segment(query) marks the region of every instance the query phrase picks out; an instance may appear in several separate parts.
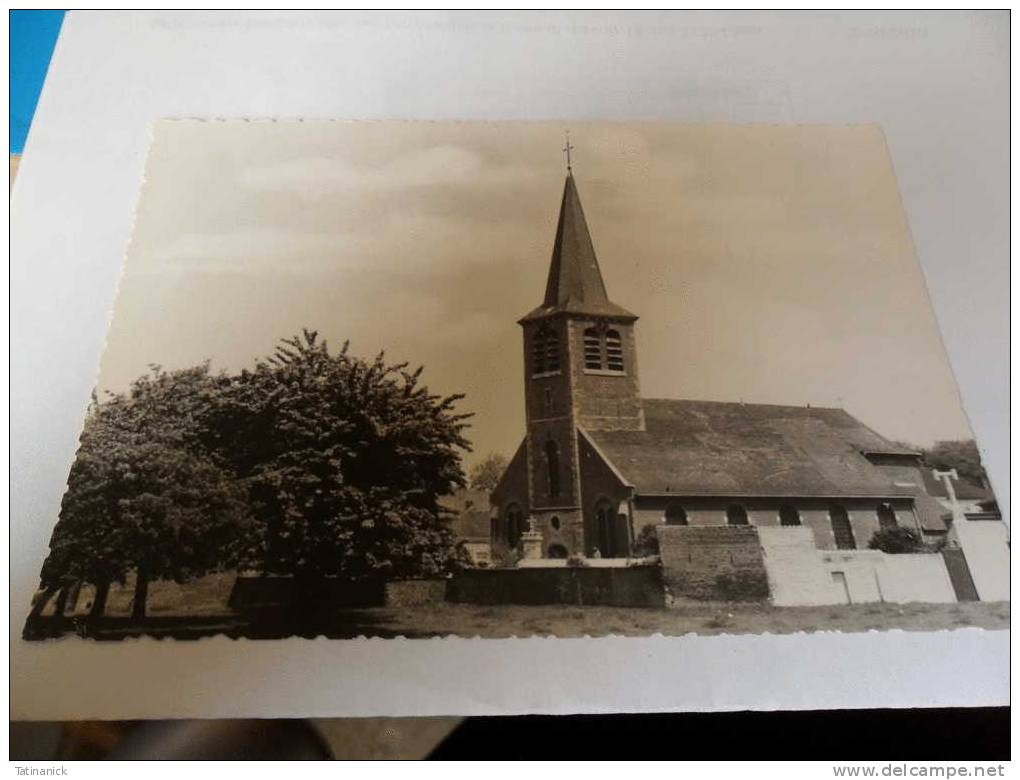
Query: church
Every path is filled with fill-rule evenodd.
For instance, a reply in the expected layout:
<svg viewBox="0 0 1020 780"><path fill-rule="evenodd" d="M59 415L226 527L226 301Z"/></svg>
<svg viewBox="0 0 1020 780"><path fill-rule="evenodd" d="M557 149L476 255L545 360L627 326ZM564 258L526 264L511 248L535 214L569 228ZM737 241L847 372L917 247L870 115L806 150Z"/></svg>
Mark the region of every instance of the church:
<svg viewBox="0 0 1020 780"><path fill-rule="evenodd" d="M810 528L818 550L864 549L876 530L899 525L913 529L927 542L946 536L945 509L929 491L920 456L887 440L842 409L641 397L638 369L637 315L612 301L607 292L573 175L568 167L544 298L539 306L518 321L523 330L526 425L524 438L491 495L490 531L493 548L517 549L524 531L541 532L544 557L627 558L644 525L802 525Z"/></svg>

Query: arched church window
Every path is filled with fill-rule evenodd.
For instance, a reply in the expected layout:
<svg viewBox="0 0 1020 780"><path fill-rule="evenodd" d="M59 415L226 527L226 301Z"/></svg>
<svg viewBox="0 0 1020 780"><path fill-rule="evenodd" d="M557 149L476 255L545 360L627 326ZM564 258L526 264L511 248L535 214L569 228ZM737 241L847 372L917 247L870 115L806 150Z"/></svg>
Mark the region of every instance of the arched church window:
<svg viewBox="0 0 1020 780"><path fill-rule="evenodd" d="M616 508L608 499L601 499L596 504L595 511L597 548L601 557L606 558L616 557L615 531L616 527Z"/></svg>
<svg viewBox="0 0 1020 780"><path fill-rule="evenodd" d="M877 509L877 515L880 527L882 530L896 528L898 524L895 512L890 503L881 503Z"/></svg>
<svg viewBox="0 0 1020 780"><path fill-rule="evenodd" d="M551 497L556 497L560 495L560 478L558 446L554 440L548 440L544 446L546 460L549 495Z"/></svg>
<svg viewBox="0 0 1020 780"><path fill-rule="evenodd" d="M566 559L568 556L568 552L565 546L558 544L553 544L548 548L547 555L549 558L556 559Z"/></svg>
<svg viewBox="0 0 1020 780"><path fill-rule="evenodd" d="M619 372L624 372L623 350L621 337L619 332L615 330L607 330L605 336L606 362L608 370Z"/></svg>
<svg viewBox="0 0 1020 780"><path fill-rule="evenodd" d="M555 530L559 530L561 526L561 522L558 516L553 516L550 520L550 526Z"/></svg>
<svg viewBox="0 0 1020 780"><path fill-rule="evenodd" d="M506 537L507 544L511 549L517 547L524 529L524 514L519 504L512 503L507 506L505 513Z"/></svg>
<svg viewBox="0 0 1020 780"><path fill-rule="evenodd" d="M726 511L727 523L730 525L749 525L748 515L745 508L742 505L734 504L727 507Z"/></svg>
<svg viewBox="0 0 1020 780"><path fill-rule="evenodd" d="M686 511L680 505L674 504L669 504L665 511L665 521L667 525L688 525L688 519Z"/></svg>
<svg viewBox="0 0 1020 780"><path fill-rule="evenodd" d="M796 507L787 504L780 507L779 512L780 526L801 526L801 521L800 514Z"/></svg>
<svg viewBox="0 0 1020 780"><path fill-rule="evenodd" d="M834 537L835 544L837 549L856 549L857 546L849 516L845 506L838 505L832 505L829 509L830 520Z"/></svg>
<svg viewBox="0 0 1020 780"><path fill-rule="evenodd" d="M584 331L583 340L585 368L591 370L601 370L603 367L601 337L596 328L588 328Z"/></svg>
<svg viewBox="0 0 1020 780"><path fill-rule="evenodd" d="M532 341L532 375L538 375L560 371L560 348L559 339L555 332L547 326L543 326L535 334Z"/></svg>

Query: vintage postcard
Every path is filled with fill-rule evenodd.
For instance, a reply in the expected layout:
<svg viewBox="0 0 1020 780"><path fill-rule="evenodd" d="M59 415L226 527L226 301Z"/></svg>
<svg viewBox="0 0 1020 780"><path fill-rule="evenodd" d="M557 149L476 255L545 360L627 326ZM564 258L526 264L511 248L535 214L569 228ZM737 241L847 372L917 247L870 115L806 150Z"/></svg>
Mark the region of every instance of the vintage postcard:
<svg viewBox="0 0 1020 780"><path fill-rule="evenodd" d="M50 545L24 625L25 640L235 637L560 637L1009 628L1008 532L984 472L941 344L879 126L847 126L169 120L156 123L134 229L99 375Z"/></svg>

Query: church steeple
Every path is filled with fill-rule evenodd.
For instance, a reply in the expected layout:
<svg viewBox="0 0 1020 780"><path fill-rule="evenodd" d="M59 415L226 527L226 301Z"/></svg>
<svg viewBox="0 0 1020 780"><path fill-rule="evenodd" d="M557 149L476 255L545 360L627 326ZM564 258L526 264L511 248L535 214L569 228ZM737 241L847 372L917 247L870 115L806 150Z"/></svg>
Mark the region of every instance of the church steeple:
<svg viewBox="0 0 1020 780"><path fill-rule="evenodd" d="M603 476L583 484L582 472L595 458L581 439L594 431L641 431L646 427L639 387L634 315L609 300L572 172L567 169L544 301L522 320L526 439L517 457L516 483L504 478L493 500L504 505L503 538L516 543L523 508L531 516L534 527L541 529L548 554L553 557L574 552L592 553L597 546L606 551L626 549L630 537L623 533L609 548L597 529L606 517L616 518L616 506L597 506L593 496L584 496ZM505 500L511 493L518 498Z"/></svg>
<svg viewBox="0 0 1020 780"><path fill-rule="evenodd" d="M561 313L580 314L636 320L636 316L609 300L573 175L569 171L564 187L545 295L542 305L522 318L522 322Z"/></svg>

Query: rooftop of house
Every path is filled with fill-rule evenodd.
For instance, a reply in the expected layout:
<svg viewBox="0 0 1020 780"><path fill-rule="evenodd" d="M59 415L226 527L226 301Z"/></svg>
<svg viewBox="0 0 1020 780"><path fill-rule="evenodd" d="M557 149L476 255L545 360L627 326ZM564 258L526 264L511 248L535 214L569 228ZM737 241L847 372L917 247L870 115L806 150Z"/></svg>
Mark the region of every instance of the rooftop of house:
<svg viewBox="0 0 1020 780"><path fill-rule="evenodd" d="M963 479L953 481L954 492L959 500L968 501L985 501L993 498L991 492L984 487ZM927 491L931 495L939 498L948 499L948 493L944 481L935 477L930 467L923 468L923 477Z"/></svg>
<svg viewBox="0 0 1020 780"><path fill-rule="evenodd" d="M451 527L458 539L488 538L490 533L489 509L490 505L489 495L487 491L467 489L459 490L452 495L443 497L440 503L455 513L451 523Z"/></svg>
<svg viewBox="0 0 1020 780"><path fill-rule="evenodd" d="M911 495L914 488L896 484L892 477L868 461L863 452L909 454L903 449L881 436L842 409L687 400L644 399L646 431L587 431L598 447L638 493L735 496L893 497Z"/></svg>

